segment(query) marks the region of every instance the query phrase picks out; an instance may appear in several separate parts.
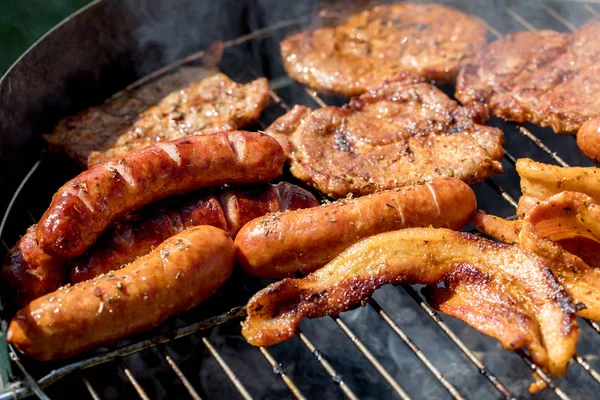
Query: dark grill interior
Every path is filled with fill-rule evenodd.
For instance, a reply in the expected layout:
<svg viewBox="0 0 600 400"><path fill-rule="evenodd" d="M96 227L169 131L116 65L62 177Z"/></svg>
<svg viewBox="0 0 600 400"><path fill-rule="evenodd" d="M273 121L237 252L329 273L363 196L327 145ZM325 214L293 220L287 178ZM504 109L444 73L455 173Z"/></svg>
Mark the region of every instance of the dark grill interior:
<svg viewBox="0 0 600 400"><path fill-rule="evenodd" d="M581 334L578 345L578 353L564 378L548 377L532 363L525 351L505 352L497 342L452 318L438 315L419 295L419 287L387 286L377 291L365 306L335 317L304 321L293 340L268 348L255 348L247 344L240 334L239 320L244 314L241 304L269 282L248 278L237 272L218 293L202 305L152 331L93 354L86 354L70 361L41 364L21 357L9 346L14 381L0 399L21 398L33 393L39 397L106 398L245 398L348 398L352 399L415 398L455 399L510 398L597 398L600 388L599 361L600 327L596 323L580 319ZM248 81L262 75L270 79L272 103L265 111L260 125L249 129L262 129L292 105L299 103L315 108L327 105L343 105L343 100L318 95L291 81L283 71L277 44L286 34L315 21L307 17L260 27L251 34L224 43L225 49L220 68L236 81ZM506 140L505 173L475 186L479 207L495 215L512 217L520 194L519 181L514 165L517 158L529 157L538 161L562 165L594 165L580 154L573 137L557 135L535 126L518 126L495 119L491 123L504 131ZM600 16L600 5L586 2L539 2L534 8L518 3L491 3L492 7L458 7L482 17L488 25L489 39L493 40L510 31L547 28L568 32L591 18ZM29 226L41 216L55 190L78 171L63 155L43 154L15 194L0 227L3 250L7 250ZM533 397L527 391L534 370L549 386ZM181 64L198 62L199 54L151 75L149 79Z"/></svg>

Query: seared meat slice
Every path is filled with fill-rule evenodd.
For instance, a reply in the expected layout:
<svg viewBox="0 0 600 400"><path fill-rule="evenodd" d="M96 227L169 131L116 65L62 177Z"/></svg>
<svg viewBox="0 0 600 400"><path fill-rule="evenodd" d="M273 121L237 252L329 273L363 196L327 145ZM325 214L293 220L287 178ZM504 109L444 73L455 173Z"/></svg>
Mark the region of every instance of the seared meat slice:
<svg viewBox="0 0 600 400"><path fill-rule="evenodd" d="M521 123L529 122L551 128L557 133L574 134L588 118L600 115L600 98L596 95L600 90L600 44L599 40L600 22L594 21L583 26L573 33L568 34L551 31L520 32L511 34L491 44L461 69L457 81L456 97L465 105L473 109L481 121L486 120L491 115Z"/></svg>
<svg viewBox="0 0 600 400"><path fill-rule="evenodd" d="M486 29L481 21L452 8L440 5L404 2L392 5L381 5L352 16L342 24L294 34L281 42L281 52L286 70L292 78L321 92L333 93L348 97L361 94L370 86L380 83L397 72L413 72L439 83L450 83L454 81L460 66L476 54L486 44Z"/></svg>
<svg viewBox="0 0 600 400"><path fill-rule="evenodd" d="M413 74L400 74L380 86L371 89L359 97L351 99L349 106L344 108L328 107L313 111L299 105L267 128L267 133L276 138L287 151L293 175L330 196L342 197L350 193L362 195L444 176L452 176L469 183L479 182L503 170L499 161L503 155L503 133L499 129L475 124L469 117L465 110L435 87Z"/></svg>
<svg viewBox="0 0 600 400"><path fill-rule="evenodd" d="M52 150L61 150L84 168L129 154L161 141L167 141L191 135L213 133L219 131L232 131L256 121L269 100L267 80L262 78L247 84L237 84L223 74L197 67L186 67L177 72L135 89L123 92L101 105L93 107L60 121L52 133L44 137Z"/></svg>

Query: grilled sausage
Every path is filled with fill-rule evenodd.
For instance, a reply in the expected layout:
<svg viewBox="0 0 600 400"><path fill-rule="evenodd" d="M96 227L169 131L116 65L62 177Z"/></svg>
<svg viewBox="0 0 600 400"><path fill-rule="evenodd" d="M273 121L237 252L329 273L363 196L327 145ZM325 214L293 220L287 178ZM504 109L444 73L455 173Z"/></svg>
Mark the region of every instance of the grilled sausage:
<svg viewBox="0 0 600 400"><path fill-rule="evenodd" d="M9 294L9 296L3 296L5 303L21 307L38 297L55 290L66 282L68 267L68 261L53 257L43 252L36 240L36 224L27 229L26 233L9 252L6 257L2 269L2 291L4 295Z"/></svg>
<svg viewBox="0 0 600 400"><path fill-rule="evenodd" d="M217 196L200 196L195 193L168 203L163 207L140 215L134 220L120 222L103 234L101 238L82 256L71 261L71 282L76 283L116 269L140 256L149 253L152 248L173 235L190 226L209 225L227 230L233 238L242 226L251 220L270 212L311 207L319 204L311 193L295 185L285 182L281 182L275 185L233 188L224 190Z"/></svg>
<svg viewBox="0 0 600 400"><path fill-rule="evenodd" d="M274 279L293 276L297 271L306 274L320 268L346 248L363 238L379 233L410 227L443 227L458 230L467 224L476 210L476 201L474 193L468 185L456 178L438 178L427 184L420 184L382 192L354 199L345 199L316 208L271 214L255 219L242 228L235 239L238 262L248 275Z"/></svg>
<svg viewBox="0 0 600 400"><path fill-rule="evenodd" d="M580 150L584 155L596 163L600 163L600 117L596 117L589 120L582 125L577 133L577 143Z"/></svg>
<svg viewBox="0 0 600 400"><path fill-rule="evenodd" d="M37 228L37 239L43 250L51 255L71 258L81 255L113 221L128 214L142 206L172 195L184 193L204 187L223 185L227 183L239 184L268 181L281 174L284 158L282 149L274 139L266 135L241 131L208 135L200 135L162 143L115 161L99 164L66 183L53 197L51 205L41 218Z"/></svg>
<svg viewBox="0 0 600 400"><path fill-rule="evenodd" d="M160 324L168 318L199 304L224 283L231 273L235 257L234 243L225 231L209 226L201 226L186 230L169 239L147 255L113 273L71 286L62 288L35 300L18 312L10 323L7 340L26 355L39 360L49 360L69 357L81 352L122 339Z"/></svg>

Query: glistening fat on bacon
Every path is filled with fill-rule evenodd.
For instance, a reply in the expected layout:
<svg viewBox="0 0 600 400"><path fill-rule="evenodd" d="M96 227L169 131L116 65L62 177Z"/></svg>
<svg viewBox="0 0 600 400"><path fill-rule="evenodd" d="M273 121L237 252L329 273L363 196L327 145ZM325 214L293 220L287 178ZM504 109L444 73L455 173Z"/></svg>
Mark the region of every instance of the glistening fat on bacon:
<svg viewBox="0 0 600 400"><path fill-rule="evenodd" d="M441 227L459 230L467 224L476 210L476 199L472 190L466 183L454 178L437 178L429 183L406 186L395 190L389 190L358 198L340 200L323 206L260 217L246 224L240 231L235 241L238 255L238 263L249 275L273 279L293 276L299 271L306 274L320 268L348 247L361 239L378 233L410 227Z"/></svg>
<svg viewBox="0 0 600 400"><path fill-rule="evenodd" d="M284 160L283 151L275 140L266 135L241 131L195 136L158 144L118 160L96 165L63 185L53 197L51 205L41 218L37 228L37 238L44 251L54 256L72 258L81 255L101 234L112 222L145 205L172 195L184 193L201 188L226 184L242 184L269 181L281 174Z"/></svg>
<svg viewBox="0 0 600 400"><path fill-rule="evenodd" d="M468 234L445 229L423 228L411 228L372 236L350 247L323 268L301 279L285 279L270 285L252 297L247 306L248 317L243 324L242 333L249 343L258 346L272 345L291 338L302 319L334 315L350 309L385 284L437 284L467 269L472 269L484 275L491 285L505 285L514 311L526 315L531 322L528 336L519 338L522 345L528 348L534 361L552 374L563 375L570 359L574 355L578 332L575 308L569 297L546 266L537 257L516 247L498 243ZM506 348L512 348L513 335L493 335L502 342ZM489 330L482 328L485 333L494 334Z"/></svg>

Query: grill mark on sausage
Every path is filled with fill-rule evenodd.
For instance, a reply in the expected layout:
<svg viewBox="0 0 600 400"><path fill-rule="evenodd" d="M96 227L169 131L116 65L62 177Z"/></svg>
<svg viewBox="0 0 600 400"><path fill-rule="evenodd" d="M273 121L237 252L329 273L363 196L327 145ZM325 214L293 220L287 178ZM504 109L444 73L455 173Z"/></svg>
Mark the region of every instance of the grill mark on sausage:
<svg viewBox="0 0 600 400"><path fill-rule="evenodd" d="M433 200L436 207L437 213L439 215L441 215L441 211L439 206L437 196L433 188L431 187L430 183L426 183L426 186L431 194Z"/></svg>
<svg viewBox="0 0 600 400"><path fill-rule="evenodd" d="M227 137L229 146L230 146L235 157L235 160L238 161L245 159L245 140L239 140L239 135L234 132Z"/></svg>
<svg viewBox="0 0 600 400"><path fill-rule="evenodd" d="M397 198L393 196L392 201L394 202L397 213L401 220L402 225L406 224L405 223L405 219L404 212L403 213L402 207L398 202Z"/></svg>
<svg viewBox="0 0 600 400"><path fill-rule="evenodd" d="M166 142L161 142L156 144L156 146L163 150L176 164L177 166L181 166L181 156L177 146L172 143Z"/></svg>
<svg viewBox="0 0 600 400"><path fill-rule="evenodd" d="M131 169L127 164L123 163L111 163L109 168L108 169L112 168L113 169L117 171L121 178L122 177L125 181L130 187L134 187L136 186L136 182L131 171Z"/></svg>
<svg viewBox="0 0 600 400"><path fill-rule="evenodd" d="M92 212L96 212L93 199L91 199L89 194L86 188L79 186L75 187L71 186L66 188L67 193L75 197L81 201L86 208Z"/></svg>

